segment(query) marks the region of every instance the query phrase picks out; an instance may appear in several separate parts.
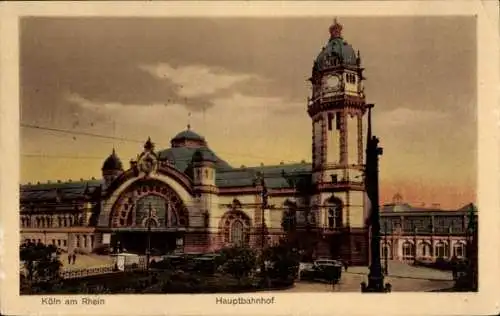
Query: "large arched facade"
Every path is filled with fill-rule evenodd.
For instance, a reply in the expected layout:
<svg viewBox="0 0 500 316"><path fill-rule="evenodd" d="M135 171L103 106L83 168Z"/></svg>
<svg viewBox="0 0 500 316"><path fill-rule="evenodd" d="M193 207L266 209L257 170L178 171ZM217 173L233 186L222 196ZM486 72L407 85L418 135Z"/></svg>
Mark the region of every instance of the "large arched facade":
<svg viewBox="0 0 500 316"><path fill-rule="evenodd" d="M182 250L186 233L190 230L190 223L189 212L187 204L190 198L189 192L185 190L183 185L164 174L158 173L147 177L132 177L124 179L123 183L112 192L104 203L105 219L101 220L101 225L106 226L110 232L110 245L113 250L124 251L135 253L146 253L148 249L154 254L163 254L178 250Z"/></svg>

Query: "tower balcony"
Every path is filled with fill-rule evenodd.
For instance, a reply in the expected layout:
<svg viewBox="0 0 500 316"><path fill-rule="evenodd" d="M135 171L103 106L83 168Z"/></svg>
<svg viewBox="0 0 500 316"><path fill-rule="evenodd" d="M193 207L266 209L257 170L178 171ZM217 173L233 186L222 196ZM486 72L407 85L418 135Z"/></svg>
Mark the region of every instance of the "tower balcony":
<svg viewBox="0 0 500 316"><path fill-rule="evenodd" d="M365 185L363 181L359 180L339 180L341 181L333 182L321 182L317 183L317 189L320 191L335 191L354 190L361 191L365 190Z"/></svg>
<svg viewBox="0 0 500 316"><path fill-rule="evenodd" d="M339 94L326 94L321 94L313 98L308 98L308 112L310 116L313 116L321 111L339 109L343 109L347 107L351 107L359 109L365 111L367 107L364 95L360 96L348 95L343 93Z"/></svg>

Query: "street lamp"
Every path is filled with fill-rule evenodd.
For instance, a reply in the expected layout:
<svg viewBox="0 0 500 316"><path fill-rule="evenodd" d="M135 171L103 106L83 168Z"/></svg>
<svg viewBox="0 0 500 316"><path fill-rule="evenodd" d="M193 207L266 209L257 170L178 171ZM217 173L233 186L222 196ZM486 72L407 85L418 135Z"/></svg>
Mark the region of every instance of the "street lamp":
<svg viewBox="0 0 500 316"><path fill-rule="evenodd" d="M384 221L384 252L385 254L384 259L385 269L384 267L385 273L385 275L388 275L388 255L389 257L388 245L387 241L388 235L387 221L388 220Z"/></svg>
<svg viewBox="0 0 500 316"><path fill-rule="evenodd" d="M149 204L148 214L147 227L147 240L146 259L146 269L149 270L150 266L151 245L151 225L152 207L150 202Z"/></svg>
<svg viewBox="0 0 500 316"><path fill-rule="evenodd" d="M390 284L384 285L384 276L382 272L380 253L380 223L379 200L379 180L378 175L379 161L379 157L383 152L382 148L378 146L379 142L379 138L372 136L371 125L371 110L374 104L368 104L368 126L366 152L365 182L366 192L371 203L370 226L371 237L370 246L372 252L367 285L365 282L361 283L361 292L390 292Z"/></svg>

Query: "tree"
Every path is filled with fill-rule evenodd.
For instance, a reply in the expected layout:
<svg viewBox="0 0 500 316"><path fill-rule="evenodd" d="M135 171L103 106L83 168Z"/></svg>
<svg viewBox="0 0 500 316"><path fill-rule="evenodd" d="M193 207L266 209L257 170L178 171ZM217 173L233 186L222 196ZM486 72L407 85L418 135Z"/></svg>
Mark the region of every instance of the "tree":
<svg viewBox="0 0 500 316"><path fill-rule="evenodd" d="M255 251L248 247L240 247L236 246L234 247L229 247L221 249L220 256L217 260L221 267L222 271L229 274L238 279L240 279L243 277L248 277L251 272L256 268L257 261L257 257Z"/></svg>
<svg viewBox="0 0 500 316"><path fill-rule="evenodd" d="M296 249L292 249L285 240L281 240L278 245L267 248L264 253L264 257L266 261L270 262L270 269L268 269L269 276L274 279L287 280L294 278L299 264L299 254Z"/></svg>
<svg viewBox="0 0 500 316"><path fill-rule="evenodd" d="M27 281L32 282L50 281L58 278L60 269L62 265L59 259L59 255L57 247L53 245L46 245L39 243L26 242L20 245L20 259L24 266L26 274Z"/></svg>

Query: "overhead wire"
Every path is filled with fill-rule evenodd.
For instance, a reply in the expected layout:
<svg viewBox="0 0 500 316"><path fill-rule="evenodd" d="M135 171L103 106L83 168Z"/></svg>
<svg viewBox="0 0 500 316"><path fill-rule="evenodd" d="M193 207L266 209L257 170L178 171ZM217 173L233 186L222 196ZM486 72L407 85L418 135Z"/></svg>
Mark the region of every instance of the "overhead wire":
<svg viewBox="0 0 500 316"><path fill-rule="evenodd" d="M144 141L129 138L112 136L94 133L79 131L70 130L36 125L34 124L21 123L20 126L24 128L40 130L57 133L61 133L69 135L75 135L98 138L103 139L114 140L118 140L123 142L144 143ZM103 159L103 157L87 156L80 156L58 155L52 155L40 153L22 153L21 156L29 158L66 159L90 159L88 160L97 159ZM220 153L229 156L244 158L266 159L270 158L274 159L278 159L277 157L263 156L259 156L248 154L237 154L229 152L217 151ZM285 160L286 162L293 163L298 163L297 161ZM190 159L175 159L181 161L189 160Z"/></svg>

